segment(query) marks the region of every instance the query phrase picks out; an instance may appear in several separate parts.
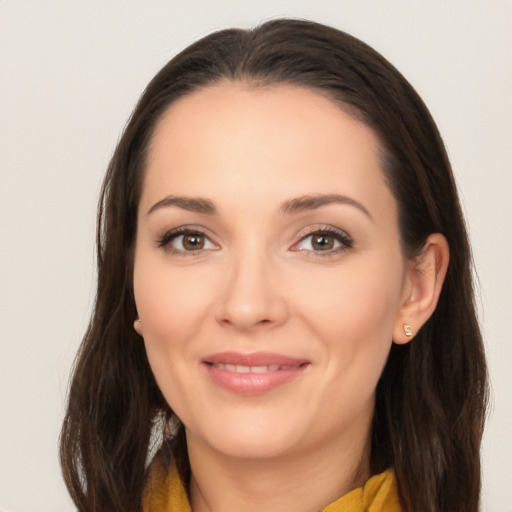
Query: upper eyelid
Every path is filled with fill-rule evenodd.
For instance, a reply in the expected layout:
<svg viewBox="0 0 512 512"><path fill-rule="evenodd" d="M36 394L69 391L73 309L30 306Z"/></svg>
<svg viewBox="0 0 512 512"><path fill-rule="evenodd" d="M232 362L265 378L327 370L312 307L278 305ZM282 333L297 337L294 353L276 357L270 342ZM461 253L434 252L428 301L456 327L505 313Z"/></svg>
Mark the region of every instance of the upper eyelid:
<svg viewBox="0 0 512 512"><path fill-rule="evenodd" d="M157 246L161 247L165 245L174 239L185 234L190 233L196 233L202 235L216 245L219 245L216 241L211 238L216 238L211 235L209 230L200 226L192 225L184 225L174 228L162 231L156 238L156 242Z"/></svg>
<svg viewBox="0 0 512 512"><path fill-rule="evenodd" d="M330 225L314 225L304 229L300 231L294 238L294 244L316 233L321 233L323 232L336 235L336 234L346 239L353 240L352 236L346 231L340 228L335 227Z"/></svg>
<svg viewBox="0 0 512 512"><path fill-rule="evenodd" d="M202 226L193 224L184 224L171 229L165 230L158 235L157 236L157 245L162 246L177 237L187 233L197 233L203 235L215 245L220 245L215 234L208 229ZM353 243L353 238L348 232L343 229L327 224L315 224L302 229L294 236L291 243L292 247L308 237L318 233L327 233L334 236L337 235L345 242ZM161 242L167 238L167 242Z"/></svg>
<svg viewBox="0 0 512 512"><path fill-rule="evenodd" d="M310 226L310 229L306 232L299 233L290 248L294 252L310 253L312 255L325 257L331 255L353 248L354 244L353 238L344 230L333 226L325 225L327 226ZM317 251L298 249L293 249L297 246L309 238L318 233L325 233L329 236L335 237L341 245L340 247L334 249L323 251Z"/></svg>
<svg viewBox="0 0 512 512"><path fill-rule="evenodd" d="M202 234L208 237L215 236L210 230L204 227L198 225L190 224L185 224L173 228L161 230L157 236L159 237L173 234L178 235L189 232L194 233Z"/></svg>

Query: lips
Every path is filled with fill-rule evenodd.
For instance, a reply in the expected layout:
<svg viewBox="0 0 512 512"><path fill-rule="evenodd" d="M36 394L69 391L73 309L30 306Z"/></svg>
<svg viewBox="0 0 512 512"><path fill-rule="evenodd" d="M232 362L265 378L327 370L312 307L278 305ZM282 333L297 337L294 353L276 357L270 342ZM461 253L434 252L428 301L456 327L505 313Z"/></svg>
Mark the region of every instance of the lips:
<svg viewBox="0 0 512 512"><path fill-rule="evenodd" d="M254 366L240 365L227 364L219 363L211 363L212 367L217 369L226 370L239 373L261 373L272 372L282 370L290 370L294 368L294 366L284 365L275 365L277 364L269 365Z"/></svg>
<svg viewBox="0 0 512 512"><path fill-rule="evenodd" d="M265 393L290 382L301 376L310 364L307 360L299 359L272 353L262 353L243 354L232 352L225 352L211 355L203 359L203 364L214 383L231 392L243 395L256 395Z"/></svg>

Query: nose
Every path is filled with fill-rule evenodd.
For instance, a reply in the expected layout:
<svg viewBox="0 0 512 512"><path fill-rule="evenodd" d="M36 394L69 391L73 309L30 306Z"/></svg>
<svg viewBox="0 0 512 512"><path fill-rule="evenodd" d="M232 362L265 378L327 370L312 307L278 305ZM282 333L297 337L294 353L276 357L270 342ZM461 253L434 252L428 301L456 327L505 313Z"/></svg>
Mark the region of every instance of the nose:
<svg viewBox="0 0 512 512"><path fill-rule="evenodd" d="M231 327L244 331L248 331L264 327L269 328L281 325L285 322L288 316L288 305L285 296L285 290L279 277L279 272L264 255L253 249L237 256L235 261L230 263L218 302L217 309L217 320L225 326Z"/></svg>

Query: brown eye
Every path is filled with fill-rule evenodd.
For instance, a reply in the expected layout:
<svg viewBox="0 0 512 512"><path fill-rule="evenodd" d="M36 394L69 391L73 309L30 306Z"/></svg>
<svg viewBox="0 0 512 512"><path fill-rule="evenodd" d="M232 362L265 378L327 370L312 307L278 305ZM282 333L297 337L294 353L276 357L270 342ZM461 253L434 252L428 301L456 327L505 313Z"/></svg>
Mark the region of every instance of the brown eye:
<svg viewBox="0 0 512 512"><path fill-rule="evenodd" d="M172 230L166 233L158 240L157 245L165 250L174 254L193 255L205 251L218 250L219 246L210 240L208 236L203 232L182 228L184 229Z"/></svg>
<svg viewBox="0 0 512 512"><path fill-rule="evenodd" d="M314 250L323 251L328 250L332 250L335 245L335 240L332 235L324 234L317 234L312 236L311 244Z"/></svg>
<svg viewBox="0 0 512 512"><path fill-rule="evenodd" d="M293 246L292 250L309 252L313 254L324 255L335 254L352 247L353 243L352 239L345 231L330 229L320 229L309 234L303 237L298 243Z"/></svg>
<svg viewBox="0 0 512 512"><path fill-rule="evenodd" d="M192 233L183 235L182 244L184 249L190 251L203 249L205 244L205 240L203 235L198 233Z"/></svg>

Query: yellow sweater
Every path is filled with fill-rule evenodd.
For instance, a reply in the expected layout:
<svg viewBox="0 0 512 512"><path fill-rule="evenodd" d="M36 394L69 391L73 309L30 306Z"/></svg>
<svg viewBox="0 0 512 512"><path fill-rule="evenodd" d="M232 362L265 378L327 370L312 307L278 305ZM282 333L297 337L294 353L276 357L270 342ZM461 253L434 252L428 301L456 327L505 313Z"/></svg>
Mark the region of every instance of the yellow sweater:
<svg viewBox="0 0 512 512"><path fill-rule="evenodd" d="M394 474L390 469L370 478L364 486L353 490L318 512L401 512L402 510L399 499ZM171 469L168 474L163 466L157 462L152 465L144 497L143 512L192 512L185 487L182 482L175 465L171 465Z"/></svg>

